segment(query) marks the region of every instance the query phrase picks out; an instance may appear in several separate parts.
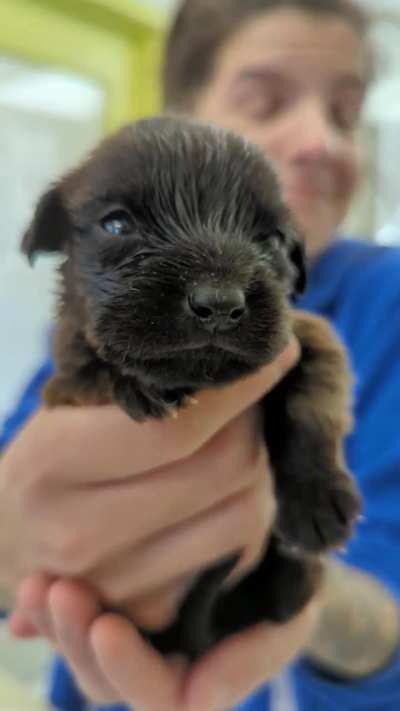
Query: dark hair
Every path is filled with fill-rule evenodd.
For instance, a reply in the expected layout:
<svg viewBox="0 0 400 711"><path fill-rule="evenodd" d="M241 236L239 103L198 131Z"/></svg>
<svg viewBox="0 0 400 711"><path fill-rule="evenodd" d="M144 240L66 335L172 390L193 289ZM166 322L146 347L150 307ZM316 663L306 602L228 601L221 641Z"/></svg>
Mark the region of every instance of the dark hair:
<svg viewBox="0 0 400 711"><path fill-rule="evenodd" d="M168 35L165 52L163 74L164 106L170 109L183 110L190 108L197 93L210 80L215 64L216 56L220 48L237 30L240 26L256 15L289 7L317 15L337 15L347 21L366 42L367 55L372 54L367 38L370 22L366 12L351 0L183 0L179 6Z"/></svg>

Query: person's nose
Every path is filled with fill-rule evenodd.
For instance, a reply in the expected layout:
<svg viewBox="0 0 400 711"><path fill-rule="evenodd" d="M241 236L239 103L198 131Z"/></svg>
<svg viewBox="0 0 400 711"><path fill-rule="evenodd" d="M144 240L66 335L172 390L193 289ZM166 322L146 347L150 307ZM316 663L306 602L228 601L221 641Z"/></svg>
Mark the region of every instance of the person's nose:
<svg viewBox="0 0 400 711"><path fill-rule="evenodd" d="M311 99L307 102L305 102L299 111L295 129L293 133L294 137L292 158L298 163L329 162L340 157L342 150L342 142L338 131L323 102Z"/></svg>

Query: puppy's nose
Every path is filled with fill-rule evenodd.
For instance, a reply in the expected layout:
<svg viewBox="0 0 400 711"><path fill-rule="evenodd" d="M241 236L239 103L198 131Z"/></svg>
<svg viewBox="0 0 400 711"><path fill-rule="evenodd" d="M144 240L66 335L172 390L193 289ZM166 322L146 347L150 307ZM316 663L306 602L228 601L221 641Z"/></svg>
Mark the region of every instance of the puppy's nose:
<svg viewBox="0 0 400 711"><path fill-rule="evenodd" d="M217 287L213 287L209 285L199 285L193 289L188 298L189 313L205 328L211 330L217 330L222 331L231 329L238 325L246 311L246 300L244 291L239 288Z"/></svg>

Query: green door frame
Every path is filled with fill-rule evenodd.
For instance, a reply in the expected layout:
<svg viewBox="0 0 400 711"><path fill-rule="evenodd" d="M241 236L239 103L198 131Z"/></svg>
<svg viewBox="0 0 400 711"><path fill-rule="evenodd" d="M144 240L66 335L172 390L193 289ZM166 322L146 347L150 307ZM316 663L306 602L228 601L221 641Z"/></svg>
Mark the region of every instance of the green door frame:
<svg viewBox="0 0 400 711"><path fill-rule="evenodd" d="M105 94L104 131L111 131L124 123L155 112L159 109L159 62L166 18L163 13L148 10L133 0L0 0L0 54L28 62L72 72L94 79L99 83Z"/></svg>

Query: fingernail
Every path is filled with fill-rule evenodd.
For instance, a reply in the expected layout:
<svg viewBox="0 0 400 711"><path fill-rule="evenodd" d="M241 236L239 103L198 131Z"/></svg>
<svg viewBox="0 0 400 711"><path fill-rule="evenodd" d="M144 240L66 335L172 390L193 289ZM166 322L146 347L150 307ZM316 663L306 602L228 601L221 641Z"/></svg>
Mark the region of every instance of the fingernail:
<svg viewBox="0 0 400 711"><path fill-rule="evenodd" d="M55 631L51 620L47 614L39 612L37 610L27 611L28 616L32 623L37 629L41 635L46 637L51 641L55 641L56 637Z"/></svg>

